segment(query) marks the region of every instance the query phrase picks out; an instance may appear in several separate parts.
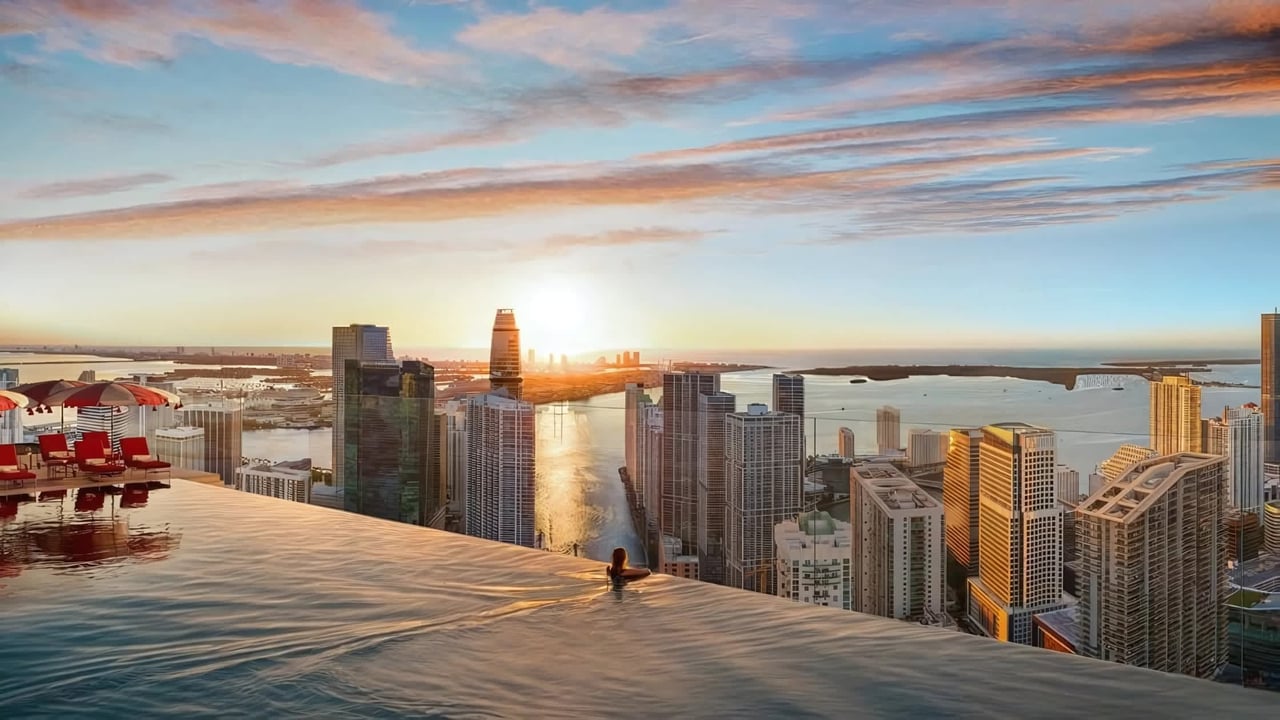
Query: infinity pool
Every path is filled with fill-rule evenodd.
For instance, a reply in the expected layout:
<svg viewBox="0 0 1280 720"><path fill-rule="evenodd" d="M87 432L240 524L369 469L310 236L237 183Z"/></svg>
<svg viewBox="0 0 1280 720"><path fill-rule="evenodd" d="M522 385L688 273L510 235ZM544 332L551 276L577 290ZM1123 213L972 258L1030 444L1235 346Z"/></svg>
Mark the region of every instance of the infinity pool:
<svg viewBox="0 0 1280 720"><path fill-rule="evenodd" d="M71 495L0 507L0 717L56 716L591 717L1113 717L1138 713L1154 717L1276 717L1276 696L1021 647L661 576L616 593L605 588L600 564L595 563L176 480L173 488L88 499Z"/></svg>

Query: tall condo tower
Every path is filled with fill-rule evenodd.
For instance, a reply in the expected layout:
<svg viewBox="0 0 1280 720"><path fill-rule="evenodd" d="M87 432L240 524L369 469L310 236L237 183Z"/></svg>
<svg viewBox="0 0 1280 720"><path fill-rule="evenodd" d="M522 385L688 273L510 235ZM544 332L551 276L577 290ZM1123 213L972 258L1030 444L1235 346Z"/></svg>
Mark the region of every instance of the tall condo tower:
<svg viewBox="0 0 1280 720"><path fill-rule="evenodd" d="M802 507L798 437L802 418L794 414L769 411L764 404L750 404L746 412L729 414L726 419L726 498L727 506L725 536L726 585L776 595L776 552L774 529L777 524L798 515Z"/></svg>
<svg viewBox="0 0 1280 720"><path fill-rule="evenodd" d="M801 418L800 451L799 455L802 465L806 456L804 419L805 415L805 395L804 376L799 374L777 373L772 376L772 387L773 409L778 412L794 414ZM800 474L803 475L803 466Z"/></svg>
<svg viewBox="0 0 1280 720"><path fill-rule="evenodd" d="M1160 381L1150 383L1150 428L1151 446L1158 456L1183 452L1199 452L1203 450L1201 416L1201 388L1193 384L1189 378L1182 376L1163 376Z"/></svg>
<svg viewBox="0 0 1280 720"><path fill-rule="evenodd" d="M1269 463L1280 463L1280 312L1261 315L1261 388L1262 410L1264 417L1264 460Z"/></svg>
<svg viewBox="0 0 1280 720"><path fill-rule="evenodd" d="M704 581L719 584L724 583L724 534L726 507L725 462L726 417L736 411L736 396L725 391L699 395L698 482L698 538L699 578Z"/></svg>
<svg viewBox="0 0 1280 720"><path fill-rule="evenodd" d="M979 482L980 454L983 432L980 428L951 429L943 486L943 499L945 510L946 540L950 557L963 571L965 577L974 576L978 574L979 550L978 524L979 510Z"/></svg>
<svg viewBox="0 0 1280 720"><path fill-rule="evenodd" d="M427 525L441 508L440 476L433 462L433 449L436 443L434 401L434 368L419 361L405 361L399 366L346 360L344 377L346 385L345 401L344 494L344 509L351 512L418 525Z"/></svg>
<svg viewBox="0 0 1280 720"><path fill-rule="evenodd" d="M968 580L970 624L996 639L1023 644L1032 643L1032 615L1063 608L1063 524L1062 507L1056 497L1056 441L1052 431L1020 423L1004 423L984 427L979 459L979 577Z"/></svg>
<svg viewBox="0 0 1280 720"><path fill-rule="evenodd" d="M361 363L378 363L395 364L389 328L368 324L353 324L333 328L331 353L333 380L332 395L336 407L332 435L333 450L331 460L334 488L344 488L343 456L345 444L345 372L347 360L355 360Z"/></svg>
<svg viewBox="0 0 1280 720"><path fill-rule="evenodd" d="M236 481L236 469L241 466L242 452L242 400L225 399L220 401L183 406L181 419L184 425L202 428L204 432L204 471L219 474L225 485L234 485Z"/></svg>
<svg viewBox="0 0 1280 720"><path fill-rule="evenodd" d="M1079 621L1081 654L1155 670L1211 678L1227 659L1227 555L1222 532L1227 481L1226 458L1197 453L1180 453L1144 460L1130 467L1123 475L1086 499L1077 509L1077 541L1081 549Z"/></svg>
<svg viewBox="0 0 1280 720"><path fill-rule="evenodd" d="M1263 439L1264 427L1264 418L1255 404L1250 403L1237 408L1225 407L1222 417L1210 419L1206 424L1209 440L1206 444L1206 453L1216 455L1225 455L1228 459L1228 503L1230 507L1257 515L1262 512L1264 497Z"/></svg>
<svg viewBox="0 0 1280 720"><path fill-rule="evenodd" d="M491 390L506 390L509 397L519 401L522 397L522 390L520 336L513 309L499 309L496 314L492 332L489 373Z"/></svg>
<svg viewBox="0 0 1280 720"><path fill-rule="evenodd" d="M901 447L901 414L898 408L887 405L877 409L876 413L877 421L877 444L879 453L883 455L898 451Z"/></svg>
<svg viewBox="0 0 1280 720"><path fill-rule="evenodd" d="M698 528L697 488L699 438L699 396L719 391L719 375L692 373L666 373L663 377L663 394L661 400L663 426L659 526L660 536L678 539L681 543L681 555L697 555ZM659 546L665 549L669 545L664 542Z"/></svg>
<svg viewBox="0 0 1280 720"><path fill-rule="evenodd" d="M486 394L469 398L466 411L468 453L466 499L466 531L468 535L528 547L535 546L535 413L533 405L499 394Z"/></svg>
<svg viewBox="0 0 1280 720"><path fill-rule="evenodd" d="M942 506L896 468L888 464L866 464L850 469L850 509L855 543L852 578L854 589L853 609L864 613L900 619L919 619L941 615L945 601L944 512Z"/></svg>
<svg viewBox="0 0 1280 720"><path fill-rule="evenodd" d="M855 459L856 449L855 444L855 435L853 429L846 427L841 427L838 431L838 454L842 457L849 459Z"/></svg>

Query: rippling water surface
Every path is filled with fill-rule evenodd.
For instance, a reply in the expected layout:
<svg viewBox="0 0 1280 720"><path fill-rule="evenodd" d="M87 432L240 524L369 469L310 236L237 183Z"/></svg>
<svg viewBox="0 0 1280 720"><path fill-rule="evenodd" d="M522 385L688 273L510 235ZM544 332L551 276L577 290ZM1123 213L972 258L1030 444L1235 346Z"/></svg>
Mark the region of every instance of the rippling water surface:
<svg viewBox="0 0 1280 720"><path fill-rule="evenodd" d="M0 510L0 717L64 716L377 717L1078 717L1083 702L1094 717L1115 717L1137 710L1159 717L1268 717L1274 696L967 637L958 634L660 576L616 592L604 588L601 564L175 480L173 489L8 500Z"/></svg>

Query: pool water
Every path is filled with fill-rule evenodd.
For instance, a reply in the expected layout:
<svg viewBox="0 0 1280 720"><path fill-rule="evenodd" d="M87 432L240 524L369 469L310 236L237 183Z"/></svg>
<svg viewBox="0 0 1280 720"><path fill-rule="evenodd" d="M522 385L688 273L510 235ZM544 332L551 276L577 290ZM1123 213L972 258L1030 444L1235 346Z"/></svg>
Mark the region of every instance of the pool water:
<svg viewBox="0 0 1280 720"><path fill-rule="evenodd" d="M995 642L658 575L617 592L606 587L602 564L176 480L172 487L107 495L91 500L71 494L22 502L0 508L0 716L505 717L1079 717L1082 709L1099 718L1140 711L1158 717L1273 717L1276 696Z"/></svg>

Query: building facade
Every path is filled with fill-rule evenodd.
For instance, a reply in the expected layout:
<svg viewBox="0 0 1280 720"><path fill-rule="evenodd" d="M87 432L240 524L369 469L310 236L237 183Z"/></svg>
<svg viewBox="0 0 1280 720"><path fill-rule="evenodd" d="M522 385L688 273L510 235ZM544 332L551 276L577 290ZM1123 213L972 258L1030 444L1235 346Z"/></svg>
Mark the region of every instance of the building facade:
<svg viewBox="0 0 1280 720"><path fill-rule="evenodd" d="M467 535L534 548L537 533L535 525L535 407L504 395L492 393L468 398L466 419L468 451L466 502L466 531Z"/></svg>
<svg viewBox="0 0 1280 720"><path fill-rule="evenodd" d="M1280 463L1280 312L1261 315L1261 389L1262 411L1264 418L1264 461L1270 463Z"/></svg>
<svg viewBox="0 0 1280 720"><path fill-rule="evenodd" d="M641 408L641 425L638 431L637 461L639 478L637 482L637 493L644 509L644 532L646 544L651 556L650 561L656 568L661 561L662 549L659 545L660 539L660 523L664 419L662 407L645 402Z"/></svg>
<svg viewBox="0 0 1280 720"><path fill-rule="evenodd" d="M944 508L896 468L887 464L864 464L851 469L851 520L856 540L853 556L854 609L865 613L900 619L919 619L941 615L945 602Z"/></svg>
<svg viewBox="0 0 1280 720"><path fill-rule="evenodd" d="M311 460L307 458L301 460L237 467L237 475L236 490L302 503L311 503Z"/></svg>
<svg viewBox="0 0 1280 720"><path fill-rule="evenodd" d="M724 533L726 510L725 471L725 451L726 417L736 411L736 397L729 393L717 391L699 396L699 451L697 480L698 486L698 551L700 580L723 585L724 579Z"/></svg>
<svg viewBox="0 0 1280 720"><path fill-rule="evenodd" d="M774 539L776 560L777 596L797 602L848 610L853 609L852 548L852 524L833 519L829 513L813 511L801 514L791 520L785 520L774 526Z"/></svg>
<svg viewBox="0 0 1280 720"><path fill-rule="evenodd" d="M520 333L513 309L499 309L496 313L492 331L489 370L490 386L492 391L505 390L512 399L518 400L522 399L522 375L520 345Z"/></svg>
<svg viewBox="0 0 1280 720"><path fill-rule="evenodd" d="M913 429L908 432L907 453L907 465L911 468L928 468L942 465L946 463L949 439L949 434L925 429Z"/></svg>
<svg viewBox="0 0 1280 720"><path fill-rule="evenodd" d="M943 497L945 511L946 541L950 557L963 572L965 577L977 575L980 549L978 530L979 504L979 462L983 433L980 428L951 429L946 466L944 470Z"/></svg>
<svg viewBox="0 0 1280 720"><path fill-rule="evenodd" d="M804 421L805 413L805 388L803 375L786 373L775 373L772 377L772 398L774 411L798 415L802 420L799 442L800 448L799 454L802 467L800 475L804 475L803 466L806 456L810 453L806 450Z"/></svg>
<svg viewBox="0 0 1280 720"><path fill-rule="evenodd" d="M850 428L846 427L842 427L838 430L837 443L837 454L848 459L855 459L856 455L856 439L854 431Z"/></svg>
<svg viewBox="0 0 1280 720"><path fill-rule="evenodd" d="M1075 504L1080 500L1080 475L1078 471L1065 465L1058 465L1055 470L1056 484L1056 496L1060 501Z"/></svg>
<svg viewBox="0 0 1280 720"><path fill-rule="evenodd" d="M733 413L726 417L726 493L727 509L725 535L726 585L776 595L774 527L780 522L795 517L802 510L802 502L798 439L802 418L793 414L770 411L762 404L750 404L745 412Z"/></svg>
<svg viewBox="0 0 1280 720"><path fill-rule="evenodd" d="M449 511L459 518L465 533L465 511L468 453L466 417L466 400L449 400L442 407L437 409L438 435L441 445L441 463L443 467L443 475L442 479Z"/></svg>
<svg viewBox="0 0 1280 720"><path fill-rule="evenodd" d="M347 360L355 360L361 363L379 363L394 364L395 360L392 348L391 334L388 328L369 324L350 324L352 325L332 327L332 339L331 356L333 380L332 391L335 415L332 431L333 449L331 461L334 487L344 488L343 470L345 441L345 369Z"/></svg>
<svg viewBox="0 0 1280 720"><path fill-rule="evenodd" d="M877 423L877 445L879 454L883 455L893 453L901 449L901 414L899 409L887 405L877 409L876 413Z"/></svg>
<svg viewBox="0 0 1280 720"><path fill-rule="evenodd" d="M1157 456L1183 452L1201 452L1203 448L1201 416L1201 389L1185 376L1164 376L1158 381L1150 382L1150 430L1151 446Z"/></svg>
<svg viewBox="0 0 1280 720"><path fill-rule="evenodd" d="M1247 512L1258 513L1264 501L1264 473L1263 469L1264 445L1264 418L1257 406L1250 403L1238 408L1225 407L1222 416L1208 421L1208 427L1211 440L1206 451L1210 454L1223 455L1228 458L1229 493L1228 500L1230 506Z"/></svg>
<svg viewBox="0 0 1280 720"><path fill-rule="evenodd" d="M219 474L225 485L232 486L235 482L237 468L241 466L243 425L241 401L234 399L224 399L220 401L182 406L180 421L183 425L202 428L204 432L204 471Z"/></svg>
<svg viewBox="0 0 1280 720"><path fill-rule="evenodd" d="M699 396L719 391L719 375L698 373L664 373L663 378L663 394L661 400L663 424L659 529L662 536L678 538L681 542L681 555L697 555L698 527L698 501ZM664 542L661 546L664 550L669 546Z"/></svg>
<svg viewBox="0 0 1280 720"><path fill-rule="evenodd" d="M624 395L624 463L629 475L634 482L638 476L637 467L637 453L642 399L647 398L643 385L636 383L629 383L625 386Z"/></svg>
<svg viewBox="0 0 1280 720"><path fill-rule="evenodd" d="M174 427L157 429L154 444L150 446L153 454L160 460L170 463L173 467L186 468L203 472L205 468L205 430L199 427Z"/></svg>
<svg viewBox="0 0 1280 720"><path fill-rule="evenodd" d="M1063 509L1056 496L1056 440L1052 431L1020 423L1004 423L984 427L979 462L979 576L968 581L969 616L972 626L999 640L1024 644L1032 643L1032 615L1063 607Z"/></svg>
<svg viewBox="0 0 1280 720"><path fill-rule="evenodd" d="M1123 444L1105 461L1099 467L1100 473L1104 479L1104 483L1114 481L1123 475L1129 468L1138 463L1158 455L1152 448L1140 446L1135 444Z"/></svg>
<svg viewBox="0 0 1280 720"><path fill-rule="evenodd" d="M1078 508L1078 542L1081 552L1079 621L1081 654L1154 670L1211 678L1227 659L1226 603L1229 593L1221 528L1227 479L1226 459L1201 453L1177 453L1143 461L1084 501Z"/></svg>
<svg viewBox="0 0 1280 720"><path fill-rule="evenodd" d="M343 503L347 511L385 519L425 526L440 508L438 499L441 480L434 465L433 448L436 442L434 396L434 367L419 361L405 361L399 366L347 360L345 364L343 483Z"/></svg>
<svg viewBox="0 0 1280 720"><path fill-rule="evenodd" d="M23 442L24 426L22 415L26 410L19 408L6 411L0 411L0 444L15 444ZM19 385L19 368L0 368L0 390L8 390Z"/></svg>

